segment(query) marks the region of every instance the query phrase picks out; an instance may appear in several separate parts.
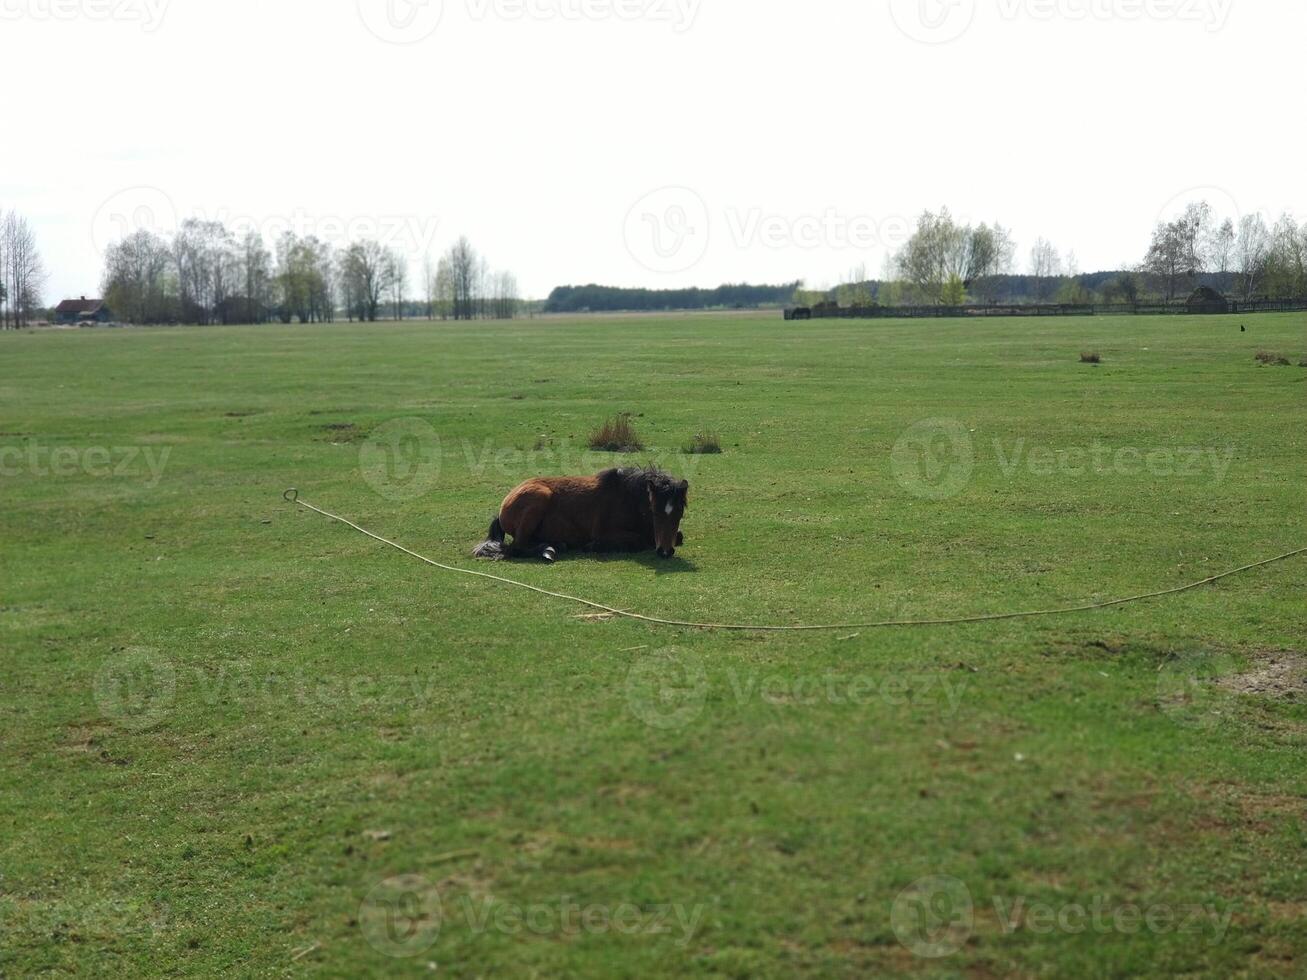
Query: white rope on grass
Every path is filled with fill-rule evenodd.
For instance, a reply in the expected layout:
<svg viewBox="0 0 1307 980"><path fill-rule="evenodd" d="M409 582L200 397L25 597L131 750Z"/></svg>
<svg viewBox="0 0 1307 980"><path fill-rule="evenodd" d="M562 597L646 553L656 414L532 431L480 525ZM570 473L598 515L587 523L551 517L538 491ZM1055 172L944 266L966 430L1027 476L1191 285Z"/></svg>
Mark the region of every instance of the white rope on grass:
<svg viewBox="0 0 1307 980"><path fill-rule="evenodd" d="M445 564L436 561L375 533L347 519L300 499L298 489L288 489L283 496L286 501L300 506L345 525L371 538L441 570L490 580L550 597L590 607L606 614L660 626L710 630L761 632L805 632L956 625L1053 616L1097 610L1180 594L1253 570L1306 554L1306 547L1246 565L1182 586L1111 600L1046 609L948 618L811 625L767 625L704 623L669 619L641 614L619 609L586 599L549 590L494 574Z"/></svg>

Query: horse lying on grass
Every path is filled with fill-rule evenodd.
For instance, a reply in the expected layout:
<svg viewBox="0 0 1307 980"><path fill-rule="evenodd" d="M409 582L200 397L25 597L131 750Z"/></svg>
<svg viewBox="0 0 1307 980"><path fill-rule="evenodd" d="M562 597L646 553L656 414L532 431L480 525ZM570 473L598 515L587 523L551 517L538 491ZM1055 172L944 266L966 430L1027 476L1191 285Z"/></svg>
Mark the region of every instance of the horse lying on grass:
<svg viewBox="0 0 1307 980"><path fill-rule="evenodd" d="M679 527L688 503L689 484L654 468L636 469L609 469L593 477L538 478L526 482L508 494L489 530L488 539L473 551L474 557L495 560L517 557L538 557L552 563L566 549L599 552L636 552L655 549L661 558L671 558L684 541ZM512 544L504 543L511 534Z"/></svg>

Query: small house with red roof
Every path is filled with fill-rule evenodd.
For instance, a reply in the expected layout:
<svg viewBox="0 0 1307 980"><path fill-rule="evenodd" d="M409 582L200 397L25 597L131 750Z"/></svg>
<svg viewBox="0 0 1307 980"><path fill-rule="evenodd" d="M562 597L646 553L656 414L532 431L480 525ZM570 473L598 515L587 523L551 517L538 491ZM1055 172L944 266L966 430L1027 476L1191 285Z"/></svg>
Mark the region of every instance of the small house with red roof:
<svg viewBox="0 0 1307 980"><path fill-rule="evenodd" d="M84 322L106 323L112 319L110 310L101 299L89 299L84 296L78 299L65 299L54 308L55 323L74 324Z"/></svg>

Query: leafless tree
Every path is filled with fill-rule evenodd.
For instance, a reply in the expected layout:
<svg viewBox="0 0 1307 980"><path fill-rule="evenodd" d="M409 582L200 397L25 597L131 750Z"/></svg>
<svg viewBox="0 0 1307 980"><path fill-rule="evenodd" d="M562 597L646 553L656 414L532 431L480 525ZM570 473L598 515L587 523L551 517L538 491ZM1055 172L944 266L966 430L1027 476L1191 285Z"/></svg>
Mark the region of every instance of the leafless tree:
<svg viewBox="0 0 1307 980"><path fill-rule="evenodd" d="M386 249L373 239L351 244L345 253L342 269L342 277L354 305L355 312L360 320L375 321L382 301L391 285L388 278L389 264Z"/></svg>
<svg viewBox="0 0 1307 980"><path fill-rule="evenodd" d="M397 249L389 249L386 256L386 277L389 283L391 301L395 320L402 321L404 301L408 283L408 261L404 253Z"/></svg>
<svg viewBox="0 0 1307 980"><path fill-rule="evenodd" d="M252 229L247 231L241 242L239 253L239 273L243 291L241 317L247 323L262 323L266 319L267 311L271 304L272 258L266 247L262 235L257 231Z"/></svg>
<svg viewBox="0 0 1307 980"><path fill-rule="evenodd" d="M473 319L479 312L483 267L481 259L465 237L460 237L446 255L452 291L452 309L451 314L454 319Z"/></svg>
<svg viewBox="0 0 1307 980"><path fill-rule="evenodd" d="M455 290L453 269L448 254L438 261L434 281L434 292L437 309L441 319L448 319L453 315Z"/></svg>
<svg viewBox="0 0 1307 980"><path fill-rule="evenodd" d="M1270 242L1266 273L1267 292L1272 296L1282 299L1294 299L1307 296L1307 224L1300 228L1292 214L1284 213L1270 232Z"/></svg>
<svg viewBox="0 0 1307 980"><path fill-rule="evenodd" d="M140 229L121 241L110 245L107 251L104 274L101 288L106 302L118 317L136 323L166 323L177 316L176 299L173 288L176 280L171 274L173 254L167 242L150 229Z"/></svg>
<svg viewBox="0 0 1307 980"><path fill-rule="evenodd" d="M1235 247L1235 264L1243 300L1251 300L1261 286L1266 269L1270 248L1270 234L1260 213L1244 216L1240 221Z"/></svg>
<svg viewBox="0 0 1307 980"><path fill-rule="evenodd" d="M7 245L7 231L9 220L9 214L5 209L0 209L0 329L8 329L10 325L10 308L9 301L10 295L8 250Z"/></svg>
<svg viewBox="0 0 1307 980"><path fill-rule="evenodd" d="M982 301L990 301L995 297L998 277L1012 274L1015 258L1016 246L1009 230L996 223L992 227L983 223L971 231L971 250L969 275L968 280L975 295Z"/></svg>
<svg viewBox="0 0 1307 980"><path fill-rule="evenodd" d="M1159 221L1143 265L1144 270L1164 284L1167 301L1175 300L1181 286L1205 270L1206 264L1205 244L1210 240L1211 208L1205 201L1190 204L1180 216L1171 221Z"/></svg>
<svg viewBox="0 0 1307 980"><path fill-rule="evenodd" d="M433 267L430 255L426 254L423 259L423 287L426 309L426 316L427 320L433 320L435 315L435 305L437 289L436 273Z"/></svg>
<svg viewBox="0 0 1307 980"><path fill-rule="evenodd" d="M4 305L0 322L7 327L21 328L30 322L31 313L41 305L42 292L46 279L46 274L33 231L25 218L15 212L0 213L0 281L4 294Z"/></svg>
<svg viewBox="0 0 1307 980"><path fill-rule="evenodd" d="M1226 218L1221 225L1213 230L1206 245L1208 264L1212 271L1224 274L1230 273L1235 251L1237 234L1234 223L1230 218Z"/></svg>
<svg viewBox="0 0 1307 980"><path fill-rule="evenodd" d="M1061 256L1057 248L1045 238L1039 237L1032 247L1030 255L1030 274L1035 280L1034 284L1035 298L1040 302L1048 299L1052 291L1051 287L1054 280L1062 276L1063 268Z"/></svg>
<svg viewBox="0 0 1307 980"><path fill-rule="evenodd" d="M493 299L491 315L499 319L511 319L516 316L519 299L516 279L511 272L502 271L492 275L493 291Z"/></svg>

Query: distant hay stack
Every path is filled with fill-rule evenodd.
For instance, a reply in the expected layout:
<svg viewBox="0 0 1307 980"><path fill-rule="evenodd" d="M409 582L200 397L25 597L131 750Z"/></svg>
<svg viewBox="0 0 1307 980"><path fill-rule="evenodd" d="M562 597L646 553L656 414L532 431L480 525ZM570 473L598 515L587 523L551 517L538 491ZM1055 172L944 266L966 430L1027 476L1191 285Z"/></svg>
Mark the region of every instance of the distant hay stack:
<svg viewBox="0 0 1307 980"><path fill-rule="evenodd" d="M1228 300L1218 291L1208 286L1198 286L1185 302L1189 313L1228 313L1230 308Z"/></svg>

